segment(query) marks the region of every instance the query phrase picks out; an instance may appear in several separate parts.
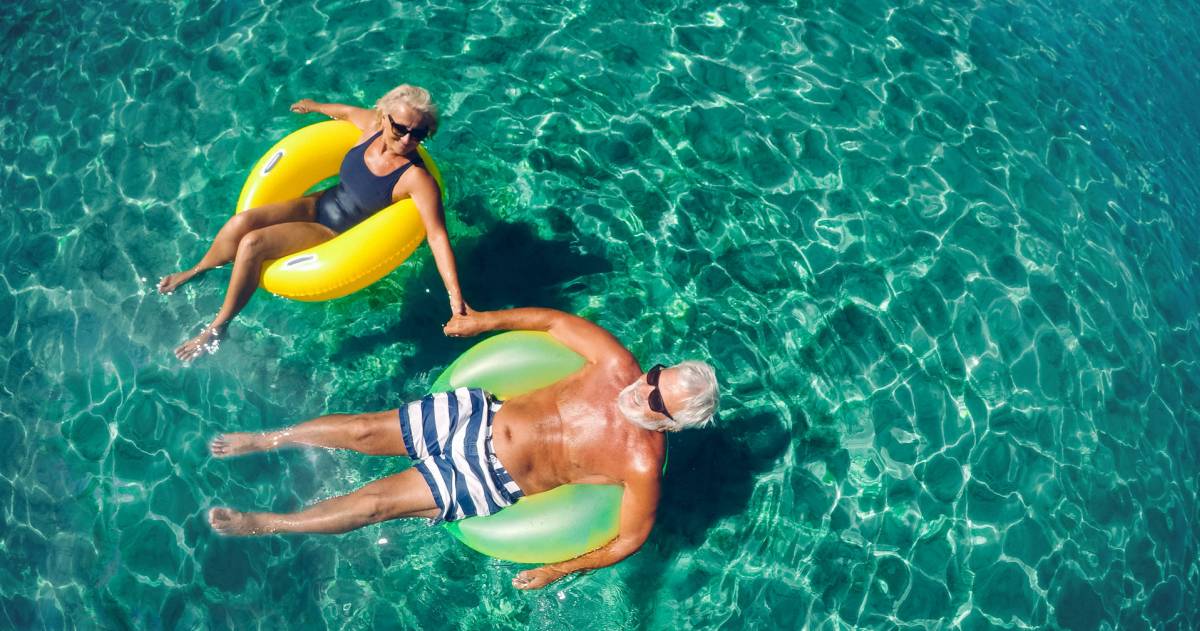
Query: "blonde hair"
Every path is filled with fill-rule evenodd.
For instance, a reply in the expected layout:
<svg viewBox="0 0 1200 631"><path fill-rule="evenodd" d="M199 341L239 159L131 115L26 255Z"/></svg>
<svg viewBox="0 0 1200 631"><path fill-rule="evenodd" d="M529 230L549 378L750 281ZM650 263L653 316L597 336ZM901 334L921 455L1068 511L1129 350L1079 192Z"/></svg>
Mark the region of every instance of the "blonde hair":
<svg viewBox="0 0 1200 631"><path fill-rule="evenodd" d="M667 431L677 431L688 428L703 426L711 422L719 403L718 383L713 368L705 362L690 360L676 365L674 369L677 375L676 387L686 393L681 402L680 409L673 412L674 420L667 425Z"/></svg>
<svg viewBox="0 0 1200 631"><path fill-rule="evenodd" d="M428 91L422 88L406 84L402 84L392 89L376 102L375 107L380 120L388 113L394 112L398 109L404 107L412 109L421 117L422 125L428 128L430 137L436 133L438 126L438 112Z"/></svg>

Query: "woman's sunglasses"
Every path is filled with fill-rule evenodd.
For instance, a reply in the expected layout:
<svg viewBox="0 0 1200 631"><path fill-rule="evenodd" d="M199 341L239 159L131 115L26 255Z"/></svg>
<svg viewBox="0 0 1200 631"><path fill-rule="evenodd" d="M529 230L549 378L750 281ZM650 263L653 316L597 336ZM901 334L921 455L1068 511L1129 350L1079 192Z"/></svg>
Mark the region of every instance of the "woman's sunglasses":
<svg viewBox="0 0 1200 631"><path fill-rule="evenodd" d="M396 123L389 113L387 117L391 125L392 129L398 138L402 138L407 135L411 134L414 139L419 142L428 136L429 129L424 127L415 127L411 128L401 124Z"/></svg>
<svg viewBox="0 0 1200 631"><path fill-rule="evenodd" d="M668 412L660 389L658 384L661 373L666 367L661 364L657 364L646 373L646 380L647 384L653 387L647 399L650 410L664 415L671 420L675 420L672 415Z"/></svg>

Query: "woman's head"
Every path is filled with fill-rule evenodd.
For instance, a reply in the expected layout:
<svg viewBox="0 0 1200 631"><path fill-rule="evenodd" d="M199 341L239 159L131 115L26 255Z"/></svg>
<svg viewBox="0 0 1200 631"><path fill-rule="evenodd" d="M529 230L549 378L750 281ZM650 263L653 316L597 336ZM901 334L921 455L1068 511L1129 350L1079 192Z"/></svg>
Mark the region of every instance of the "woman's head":
<svg viewBox="0 0 1200 631"><path fill-rule="evenodd" d="M410 153L422 139L434 135L438 126L438 112L428 92L422 88L405 84L394 88L377 101L375 105L385 137L390 148L400 153Z"/></svg>

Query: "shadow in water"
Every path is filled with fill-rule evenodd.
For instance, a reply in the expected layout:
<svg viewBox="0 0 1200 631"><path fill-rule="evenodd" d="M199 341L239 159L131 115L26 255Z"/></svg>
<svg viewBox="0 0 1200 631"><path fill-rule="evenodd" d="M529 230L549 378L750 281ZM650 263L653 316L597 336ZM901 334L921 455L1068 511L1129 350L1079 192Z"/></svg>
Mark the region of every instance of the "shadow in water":
<svg viewBox="0 0 1200 631"><path fill-rule="evenodd" d="M637 562L628 583L646 586L639 594L631 595L639 610L648 616L655 607L654 595L674 557L708 544L725 545L731 559L747 543L738 536L745 533L714 535L712 528L726 518L747 514L755 491L755 482L775 466L788 450L796 451L796 458L825 460L841 450L835 441L827 442L820 428L811 427L804 412L794 411L791 418L780 419L776 413L764 411L719 417L715 426L671 435L668 467L655 527L645 554ZM704 567L694 566L688 569L690 584L703 585L711 579ZM736 394L726 392L725 397L734 398ZM759 504L772 500L760 498Z"/></svg>
<svg viewBox="0 0 1200 631"><path fill-rule="evenodd" d="M567 242L543 239L536 234L531 223L496 223L480 236L461 239L454 246L463 292L472 308L486 310L523 306L542 306L570 311L574 295L589 291L585 277L613 271L612 265L602 257L580 253ZM440 335L441 327L450 315L446 295L430 256L425 272L412 276L405 282L398 299L378 308L398 308L401 312L394 324L383 330L344 337L331 359L338 363L351 363L401 339L412 341L415 351L399 370L420 372L446 365L481 338L455 339Z"/></svg>
<svg viewBox="0 0 1200 631"><path fill-rule="evenodd" d="M708 530L723 518L742 514L747 510L754 488L754 480L761 474L770 469L790 446L788 433L771 414L761 413L738 418L718 420L718 426L695 430L690 430L671 435L668 467L664 481L663 495L656 522L657 534L666 548L689 548L702 545Z"/></svg>

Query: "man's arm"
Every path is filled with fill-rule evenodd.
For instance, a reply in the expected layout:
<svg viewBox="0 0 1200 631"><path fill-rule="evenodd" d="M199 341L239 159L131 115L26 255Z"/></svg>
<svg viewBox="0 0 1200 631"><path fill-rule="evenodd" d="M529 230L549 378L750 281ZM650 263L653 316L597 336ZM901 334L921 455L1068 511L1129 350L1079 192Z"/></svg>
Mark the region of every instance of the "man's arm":
<svg viewBox="0 0 1200 631"><path fill-rule="evenodd" d="M595 364L612 361L635 361L631 353L611 334L601 327L585 319L558 310L531 307L487 312L469 311L466 316L456 315L444 326L445 335L458 337L476 335L483 332L498 330L531 330L547 332L564 345L583 356L589 362Z"/></svg>
<svg viewBox="0 0 1200 631"><path fill-rule="evenodd" d="M571 573L613 565L636 552L647 539L653 526L660 494L660 480L658 471L647 471L626 482L621 503L618 536L604 546L574 559L520 572L513 580L514 587L525 590L539 589Z"/></svg>

